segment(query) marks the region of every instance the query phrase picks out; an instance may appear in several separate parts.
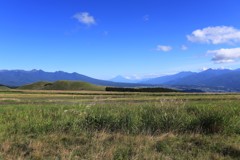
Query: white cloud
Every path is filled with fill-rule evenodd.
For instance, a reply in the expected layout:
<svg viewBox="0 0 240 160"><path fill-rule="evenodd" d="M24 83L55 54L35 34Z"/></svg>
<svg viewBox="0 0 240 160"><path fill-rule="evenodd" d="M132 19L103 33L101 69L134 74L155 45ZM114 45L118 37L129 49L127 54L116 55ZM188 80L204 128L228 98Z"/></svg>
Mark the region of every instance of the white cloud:
<svg viewBox="0 0 240 160"><path fill-rule="evenodd" d="M182 45L181 48L181 50L185 51L186 49L187 51L188 47L184 45Z"/></svg>
<svg viewBox="0 0 240 160"><path fill-rule="evenodd" d="M81 23L82 23L86 25L92 25L96 24L95 18L92 16L87 12L79 12L81 13L77 13L72 17L76 19Z"/></svg>
<svg viewBox="0 0 240 160"><path fill-rule="evenodd" d="M239 58L240 60L240 48L232 48L230 49L223 49L215 50L211 50L206 53L210 54L214 54L213 55L212 61L216 63L229 63L237 61Z"/></svg>
<svg viewBox="0 0 240 160"><path fill-rule="evenodd" d="M214 27L209 27L193 31L191 35L187 35L187 39L192 42L196 42L212 44L233 44L239 42L240 42L240 30L233 27L227 26L216 26Z"/></svg>
<svg viewBox="0 0 240 160"><path fill-rule="evenodd" d="M172 47L171 46L159 45L158 45L156 49L156 51L160 51L167 52L172 50Z"/></svg>

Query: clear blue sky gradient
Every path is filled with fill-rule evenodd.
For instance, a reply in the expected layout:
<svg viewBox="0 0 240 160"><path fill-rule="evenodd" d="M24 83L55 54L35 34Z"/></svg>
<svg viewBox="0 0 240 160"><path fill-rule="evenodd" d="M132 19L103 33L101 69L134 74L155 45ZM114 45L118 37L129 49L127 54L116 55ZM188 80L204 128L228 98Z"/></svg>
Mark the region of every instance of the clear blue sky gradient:
<svg viewBox="0 0 240 160"><path fill-rule="evenodd" d="M41 69L47 71L56 71L60 70L70 72L76 72L97 78L106 79L119 75L135 75L142 76L170 74L181 71L198 71L204 67L218 68L223 67L236 68L240 68L239 62L230 63L216 64L210 60L212 57L205 53L209 50L214 50L222 48L234 48L239 47L239 44L228 45L224 44L215 45L194 43L189 41L186 36L191 34L195 29L202 29L211 26L231 26L240 30L240 0L121 0L24 0L0 0L0 69L22 69L26 70L37 69ZM73 17L76 13L81 13L87 12L94 17L96 24L92 25L88 25L81 23ZM171 46L172 50L168 52L156 51L157 45L164 45ZM181 50L182 45L187 46L188 50Z"/></svg>

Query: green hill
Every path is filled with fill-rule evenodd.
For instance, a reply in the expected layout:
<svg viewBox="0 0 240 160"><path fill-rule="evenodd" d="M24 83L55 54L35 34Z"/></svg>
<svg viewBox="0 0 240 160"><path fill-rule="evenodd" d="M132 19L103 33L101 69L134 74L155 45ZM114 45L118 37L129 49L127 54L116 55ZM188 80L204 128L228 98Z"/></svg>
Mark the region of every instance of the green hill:
<svg viewBox="0 0 240 160"><path fill-rule="evenodd" d="M0 90L9 90L11 88L6 87L8 86L0 85Z"/></svg>
<svg viewBox="0 0 240 160"><path fill-rule="evenodd" d="M86 82L76 81L64 81L48 82L40 81L42 82L38 82L27 85L22 86L17 89L21 89L38 90L82 90L99 91L104 91L106 87L94 85Z"/></svg>
<svg viewBox="0 0 240 160"><path fill-rule="evenodd" d="M22 89L37 90L44 90L45 88L48 84L53 84L49 82L40 81L42 82L38 82L27 85L22 86L17 89Z"/></svg>

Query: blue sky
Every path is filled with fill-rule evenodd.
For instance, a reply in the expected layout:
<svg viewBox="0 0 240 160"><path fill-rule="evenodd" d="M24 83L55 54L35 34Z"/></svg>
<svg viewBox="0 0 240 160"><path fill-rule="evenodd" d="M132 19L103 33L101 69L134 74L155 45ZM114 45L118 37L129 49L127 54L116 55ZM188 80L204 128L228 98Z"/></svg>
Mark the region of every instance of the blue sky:
<svg viewBox="0 0 240 160"><path fill-rule="evenodd" d="M181 71L198 71L208 68L240 68L240 12L239 8L240 4L239 0L150 0L48 0L0 0L0 69L22 69L26 70L37 69L41 69L47 71L56 71L60 70L68 72L76 72L97 78L106 79L119 75L139 78L156 76L175 73Z"/></svg>

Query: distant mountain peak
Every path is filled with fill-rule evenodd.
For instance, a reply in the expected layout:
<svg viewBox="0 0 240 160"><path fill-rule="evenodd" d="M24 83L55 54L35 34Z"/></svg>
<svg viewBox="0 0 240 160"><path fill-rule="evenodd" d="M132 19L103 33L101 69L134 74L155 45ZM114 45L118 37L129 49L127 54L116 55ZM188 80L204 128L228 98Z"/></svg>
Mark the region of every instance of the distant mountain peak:
<svg viewBox="0 0 240 160"><path fill-rule="evenodd" d="M216 69L209 68L204 71L212 71Z"/></svg>
<svg viewBox="0 0 240 160"><path fill-rule="evenodd" d="M39 69L40 70L36 69L33 69L29 72L45 72L43 70Z"/></svg>
<svg viewBox="0 0 240 160"><path fill-rule="evenodd" d="M134 83L133 80L130 79L120 75L119 75L111 79L110 80L110 81L115 82L128 83Z"/></svg>

